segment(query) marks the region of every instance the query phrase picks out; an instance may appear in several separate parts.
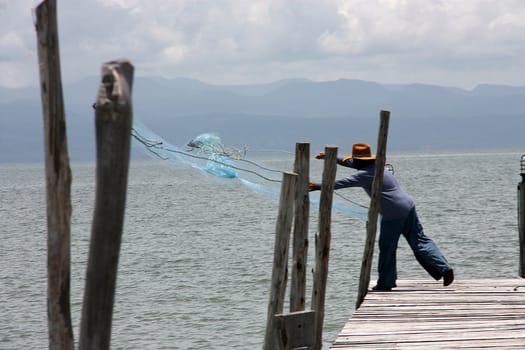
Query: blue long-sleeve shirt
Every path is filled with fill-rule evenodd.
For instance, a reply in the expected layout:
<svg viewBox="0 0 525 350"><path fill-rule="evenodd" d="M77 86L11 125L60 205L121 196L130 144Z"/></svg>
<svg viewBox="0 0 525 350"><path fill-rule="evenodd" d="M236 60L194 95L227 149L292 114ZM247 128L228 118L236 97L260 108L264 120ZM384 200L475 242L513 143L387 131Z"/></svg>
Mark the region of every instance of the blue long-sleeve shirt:
<svg viewBox="0 0 525 350"><path fill-rule="evenodd" d="M390 172L385 170L384 175L380 206L380 212L382 216L382 220L390 220L401 219L407 216L409 212L413 209L415 205L413 200L400 186L398 182ZM362 187L369 196L371 196L372 186L375 170L375 164L373 163L363 168L356 171L357 172L347 177L340 179L335 182L335 189L350 187ZM338 157L337 164L347 167L354 168L352 159L344 161L342 157Z"/></svg>

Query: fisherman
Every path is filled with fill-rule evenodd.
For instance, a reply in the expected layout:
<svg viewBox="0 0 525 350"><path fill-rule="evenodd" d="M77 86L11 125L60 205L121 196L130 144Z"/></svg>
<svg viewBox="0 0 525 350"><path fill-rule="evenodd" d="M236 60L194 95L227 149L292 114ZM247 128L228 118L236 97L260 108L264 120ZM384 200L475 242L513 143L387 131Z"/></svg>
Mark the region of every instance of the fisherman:
<svg viewBox="0 0 525 350"><path fill-rule="evenodd" d="M436 280L443 278L443 285L448 286L453 282L454 278L453 270L433 240L425 235L417 215L414 201L400 186L396 179L389 171L385 171L381 196L380 208L381 220L379 242L378 277L377 284L372 289L378 291L391 291L396 285L397 276L396 259L396 251L401 233L406 239L420 265ZM357 169L357 172L345 178L340 179L335 182L335 189L350 187L362 187L370 197L371 196L375 167L376 156L372 155L370 145L363 143L357 143L352 146L352 154L337 159L338 164L347 167ZM321 190L321 185L310 181L309 186L310 191ZM314 158L318 159L324 159L326 153L320 151Z"/></svg>

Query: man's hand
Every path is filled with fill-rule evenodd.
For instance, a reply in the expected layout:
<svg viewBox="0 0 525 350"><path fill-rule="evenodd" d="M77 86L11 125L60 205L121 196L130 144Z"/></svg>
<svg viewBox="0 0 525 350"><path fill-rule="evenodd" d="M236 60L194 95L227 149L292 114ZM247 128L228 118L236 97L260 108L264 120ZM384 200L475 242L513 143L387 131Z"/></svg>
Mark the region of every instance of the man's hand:
<svg viewBox="0 0 525 350"><path fill-rule="evenodd" d="M316 183L310 182L308 185L309 190L310 192L313 191L319 190L321 189L321 185Z"/></svg>
<svg viewBox="0 0 525 350"><path fill-rule="evenodd" d="M324 159L325 157L325 152L320 152L314 156L316 157L314 158L319 159Z"/></svg>

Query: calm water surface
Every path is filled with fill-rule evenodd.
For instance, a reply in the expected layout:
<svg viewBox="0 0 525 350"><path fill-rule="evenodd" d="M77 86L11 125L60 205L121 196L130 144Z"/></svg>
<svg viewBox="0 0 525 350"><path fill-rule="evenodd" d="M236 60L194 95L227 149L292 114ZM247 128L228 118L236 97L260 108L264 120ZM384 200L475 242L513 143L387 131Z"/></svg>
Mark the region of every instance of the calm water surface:
<svg viewBox="0 0 525 350"><path fill-rule="evenodd" d="M173 167L153 161L133 161L130 168L125 229L121 250L112 337L112 349L260 349L262 345L270 284L275 225L278 205L276 197L259 194L232 180L213 179L194 169ZM516 185L519 181L519 151L454 154L392 154L387 162L394 164L398 180L413 197L426 233L435 240L455 269L458 279L489 277L517 277L518 250ZM3 267L0 272L0 349L47 349L46 292L46 219L43 164L1 164L0 169L0 259ZM333 219L324 337L326 346L333 340L354 308L365 230L365 223L335 211ZM71 293L74 333L77 338L94 199L94 163L73 163L72 265ZM398 278L430 278L415 261L406 243L401 239L398 254ZM340 193L366 204L367 200L361 189L345 189ZM320 180L323 163L312 159L312 179ZM312 242L316 229L317 209L313 207L309 233ZM286 170L292 168L291 159L267 161ZM339 178L350 170L339 168ZM310 253L309 270L314 263Z"/></svg>

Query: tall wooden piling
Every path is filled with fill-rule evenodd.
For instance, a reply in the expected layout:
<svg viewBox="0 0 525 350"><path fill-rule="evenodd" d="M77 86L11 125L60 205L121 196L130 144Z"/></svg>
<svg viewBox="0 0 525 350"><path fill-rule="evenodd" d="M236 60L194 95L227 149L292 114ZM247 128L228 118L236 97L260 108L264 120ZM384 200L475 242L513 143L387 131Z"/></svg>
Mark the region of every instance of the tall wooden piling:
<svg viewBox="0 0 525 350"><path fill-rule="evenodd" d="M37 37L37 44L44 123L44 138L47 206L47 300L48 333L49 349L73 349L74 345L70 311L70 241L71 207L70 191L71 187L71 173L68 153L66 127L61 76L56 4L56 0L45 0L37 7L35 13L36 17L35 26Z"/></svg>
<svg viewBox="0 0 525 350"><path fill-rule="evenodd" d="M291 230L293 218L294 202L297 178L297 175L293 173L284 173L282 182L277 221L274 249L274 258L272 270L272 279L270 291L270 298L268 306L266 330L264 346L264 350L270 350L279 349L278 338L276 333L275 314L282 314L283 310L288 272L288 255Z"/></svg>
<svg viewBox="0 0 525 350"><path fill-rule="evenodd" d="M520 166L521 170L520 173L522 180L518 185L518 219L519 241L519 255L520 259L519 266L519 273L520 277L525 278L525 155L522 155L520 162Z"/></svg>
<svg viewBox="0 0 525 350"><path fill-rule="evenodd" d="M367 293L370 280L371 269L376 236L378 213L379 215L381 193L383 184L384 169L386 161L386 151L390 111L380 111L380 124L378 138L378 143L376 156L374 177L372 187L371 202L368 214L367 229L367 235L362 262L356 308L359 308Z"/></svg>
<svg viewBox="0 0 525 350"><path fill-rule="evenodd" d="M127 61L115 61L104 64L102 68L102 80L96 101L96 139L97 151L96 196L82 311L79 345L79 350L100 350L109 349L111 332L112 314L117 275L117 270L123 225L128 173L132 116L131 92L133 76L133 66Z"/></svg>
<svg viewBox="0 0 525 350"><path fill-rule="evenodd" d="M307 254L309 239L308 241L309 213L310 207L308 185L309 181L310 153L310 145L307 143L296 143L296 149L294 167L294 171L298 176L296 189L295 202L293 240L293 252L290 294L290 311L292 312L305 310L306 277Z"/></svg>
<svg viewBox="0 0 525 350"><path fill-rule="evenodd" d="M316 259L313 284L311 309L315 312L314 331L314 350L320 350L322 347L322 333L324 317L324 311L326 288L328 272L328 266L331 238L331 215L337 163L337 155L338 147L333 145L325 147L325 152L323 173L321 191L319 211L318 232L315 243Z"/></svg>

